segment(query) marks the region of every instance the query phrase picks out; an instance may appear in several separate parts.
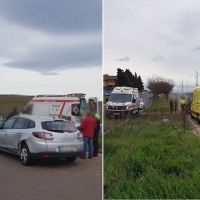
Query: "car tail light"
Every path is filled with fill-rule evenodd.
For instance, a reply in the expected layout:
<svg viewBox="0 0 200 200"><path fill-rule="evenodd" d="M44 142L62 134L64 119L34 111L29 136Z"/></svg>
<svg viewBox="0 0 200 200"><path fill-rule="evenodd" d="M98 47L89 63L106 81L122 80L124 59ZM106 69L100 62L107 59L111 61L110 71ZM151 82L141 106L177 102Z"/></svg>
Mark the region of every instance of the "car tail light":
<svg viewBox="0 0 200 200"><path fill-rule="evenodd" d="M52 140L55 138L51 137L54 135L52 133L40 132L33 132L32 135L37 138L47 140Z"/></svg>
<svg viewBox="0 0 200 200"><path fill-rule="evenodd" d="M80 132L76 135L78 135L77 139L80 140L84 139L83 138L83 134Z"/></svg>
<svg viewBox="0 0 200 200"><path fill-rule="evenodd" d="M70 115L69 117L68 115L67 120L70 121L72 120Z"/></svg>

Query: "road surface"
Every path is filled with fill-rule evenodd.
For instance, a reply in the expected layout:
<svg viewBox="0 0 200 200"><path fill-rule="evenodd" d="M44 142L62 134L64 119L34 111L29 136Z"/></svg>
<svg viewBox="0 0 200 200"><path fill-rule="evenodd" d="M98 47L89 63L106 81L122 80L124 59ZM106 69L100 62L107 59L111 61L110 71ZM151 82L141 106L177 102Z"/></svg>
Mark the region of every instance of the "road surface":
<svg viewBox="0 0 200 200"><path fill-rule="evenodd" d="M18 157L0 151L0 200L26 200L30 199L45 200L79 200L77 199L86 200L102 200L102 157L100 154L97 158L82 160L78 159L73 163L67 163L63 160L40 161L33 165L28 167L21 165Z"/></svg>
<svg viewBox="0 0 200 200"><path fill-rule="evenodd" d="M140 95L140 99L141 97L144 101L144 108L147 108L149 105L150 107L151 101L149 98L153 96L152 94L142 94L144 95Z"/></svg>
<svg viewBox="0 0 200 200"><path fill-rule="evenodd" d="M197 119L191 119L191 118L188 114L187 118L191 125L193 129L195 134L197 134L200 138L200 124L198 124Z"/></svg>

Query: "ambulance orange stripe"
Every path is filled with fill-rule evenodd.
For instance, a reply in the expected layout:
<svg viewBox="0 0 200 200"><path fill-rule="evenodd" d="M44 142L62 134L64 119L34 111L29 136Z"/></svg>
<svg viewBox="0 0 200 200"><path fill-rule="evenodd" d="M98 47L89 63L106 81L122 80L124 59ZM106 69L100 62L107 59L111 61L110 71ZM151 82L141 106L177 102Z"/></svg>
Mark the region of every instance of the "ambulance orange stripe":
<svg viewBox="0 0 200 200"><path fill-rule="evenodd" d="M62 106L61 110L58 116L58 118L60 118L62 114L64 107L66 102L64 102Z"/></svg>
<svg viewBox="0 0 200 200"><path fill-rule="evenodd" d="M33 100L35 99L31 100L31 102L59 102L63 103L76 102L81 102L78 100Z"/></svg>

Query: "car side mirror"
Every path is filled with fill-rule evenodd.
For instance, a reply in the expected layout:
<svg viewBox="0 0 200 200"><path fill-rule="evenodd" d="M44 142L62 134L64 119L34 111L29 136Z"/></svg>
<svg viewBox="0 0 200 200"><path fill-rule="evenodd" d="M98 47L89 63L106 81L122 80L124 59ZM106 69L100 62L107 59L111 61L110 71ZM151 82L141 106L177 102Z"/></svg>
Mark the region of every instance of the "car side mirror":
<svg viewBox="0 0 200 200"><path fill-rule="evenodd" d="M133 98L132 103L135 103L136 101L136 99L134 99Z"/></svg>

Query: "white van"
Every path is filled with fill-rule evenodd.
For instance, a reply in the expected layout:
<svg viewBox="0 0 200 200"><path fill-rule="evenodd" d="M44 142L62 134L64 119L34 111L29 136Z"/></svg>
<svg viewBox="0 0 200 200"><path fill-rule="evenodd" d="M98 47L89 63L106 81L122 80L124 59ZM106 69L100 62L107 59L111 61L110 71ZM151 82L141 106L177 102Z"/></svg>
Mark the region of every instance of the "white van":
<svg viewBox="0 0 200 200"><path fill-rule="evenodd" d="M127 86L118 87L115 87L110 96L107 103L106 104L106 115L111 118L115 117L116 116L122 117L122 118L130 114L138 114L140 110L140 98L138 90L138 88L126 87Z"/></svg>

